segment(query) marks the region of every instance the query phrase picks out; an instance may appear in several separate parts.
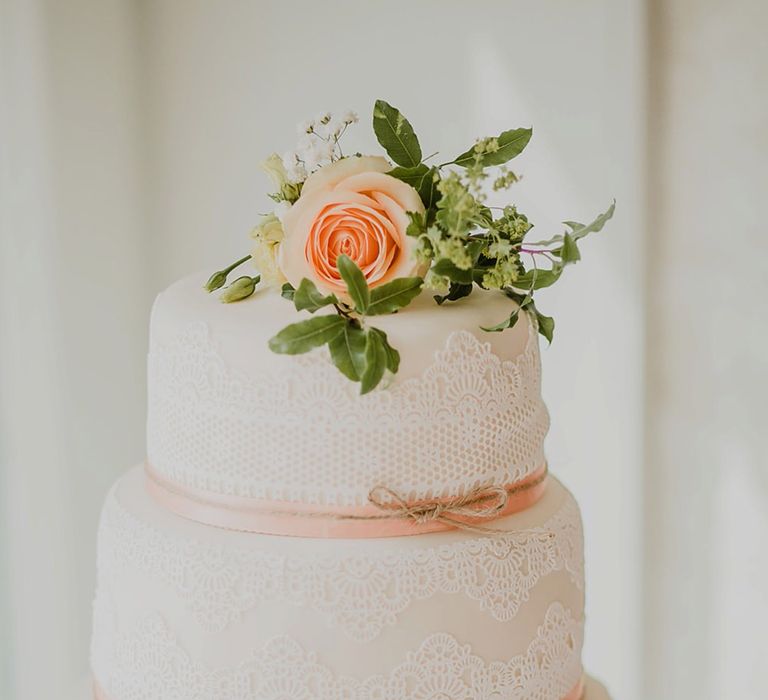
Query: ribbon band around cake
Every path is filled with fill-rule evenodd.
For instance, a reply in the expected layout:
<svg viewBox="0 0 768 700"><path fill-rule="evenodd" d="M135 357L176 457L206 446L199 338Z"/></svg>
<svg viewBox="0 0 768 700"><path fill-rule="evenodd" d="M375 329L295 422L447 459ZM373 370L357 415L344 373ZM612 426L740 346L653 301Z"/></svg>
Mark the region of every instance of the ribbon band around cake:
<svg viewBox="0 0 768 700"><path fill-rule="evenodd" d="M217 493L171 482L146 462L145 467L147 491L160 505L179 516L202 523L232 530L274 535L322 538L375 538L422 534L457 529L484 534L505 534L505 530L489 525L495 520L528 509L541 498L546 488L548 469L546 463L521 480L505 485L491 485L474 488L461 495L411 501L404 498L395 490L383 485L376 486L369 492L367 505L357 506L339 506L267 500Z"/></svg>

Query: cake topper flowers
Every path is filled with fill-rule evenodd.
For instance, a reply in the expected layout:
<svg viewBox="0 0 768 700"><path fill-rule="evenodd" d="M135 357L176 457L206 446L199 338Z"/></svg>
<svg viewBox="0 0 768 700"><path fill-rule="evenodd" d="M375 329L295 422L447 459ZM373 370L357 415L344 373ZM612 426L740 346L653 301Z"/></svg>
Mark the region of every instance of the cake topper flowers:
<svg viewBox="0 0 768 700"><path fill-rule="evenodd" d="M229 274L251 258L260 274L240 276L222 291L221 301L232 302L249 297L259 284L276 287L300 311L325 312L288 325L268 342L276 353L300 354L327 344L334 365L366 394L377 386L387 372L397 373L400 357L384 333L370 322L368 317L398 312L428 287L438 305L455 302L471 294L475 287L497 290L510 298L510 314L483 331L500 332L515 325L523 311L534 320L539 332L551 342L555 321L538 310L533 293L557 282L566 266L580 260L579 241L590 233L600 231L614 213L615 203L588 224L566 221L564 233L539 241L526 240L533 225L514 205L491 207L486 204L488 185L495 191L507 190L520 178L506 165L524 150L533 134L530 128L509 129L496 137L480 139L469 149L441 165L429 165L432 156L423 157L420 143L409 121L394 107L379 99L373 109L373 130L387 155L344 155L340 138L359 117L350 111L337 118L326 112L299 126L300 140L296 150L270 156L263 166L276 188L270 196L277 205L253 230L254 252L212 275L205 286L209 292L225 287Z"/></svg>

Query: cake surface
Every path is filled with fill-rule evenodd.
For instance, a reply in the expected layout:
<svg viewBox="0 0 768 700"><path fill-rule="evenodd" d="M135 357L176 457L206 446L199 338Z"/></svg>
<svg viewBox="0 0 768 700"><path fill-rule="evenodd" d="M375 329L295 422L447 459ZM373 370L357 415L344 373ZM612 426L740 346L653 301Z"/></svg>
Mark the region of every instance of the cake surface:
<svg viewBox="0 0 768 700"><path fill-rule="evenodd" d="M269 350L267 340L285 324L286 314L299 316L280 295L265 289L232 307L200 291L206 277L198 275L183 279L158 296L152 313L149 360L148 463L161 477L187 487L238 496L300 502L357 505L366 502L372 485L383 484L409 499L461 494L480 484L507 484L527 477L544 465L543 443L550 421L540 394L540 364L535 330L527 319L501 335L480 330L509 311L510 300L497 293L479 291L459 303L438 308L427 292L398 314L377 317L377 324L401 350L401 369L387 388L360 397L358 386L337 372L324 347L302 357L278 355Z"/></svg>

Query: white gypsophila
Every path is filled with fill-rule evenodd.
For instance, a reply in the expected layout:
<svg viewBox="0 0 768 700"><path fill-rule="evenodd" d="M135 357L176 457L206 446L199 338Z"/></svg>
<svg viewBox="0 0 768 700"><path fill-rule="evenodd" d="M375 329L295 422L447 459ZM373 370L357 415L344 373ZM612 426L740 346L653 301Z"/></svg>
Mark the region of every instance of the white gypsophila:
<svg viewBox="0 0 768 700"><path fill-rule="evenodd" d="M347 125L359 122L359 116L354 110L348 109L341 114L340 119L345 125Z"/></svg>
<svg viewBox="0 0 768 700"><path fill-rule="evenodd" d="M286 172L286 176L290 182L296 183L303 182L307 176L307 172L301 157L297 151L288 151L283 155L282 160Z"/></svg>
<svg viewBox="0 0 768 700"><path fill-rule="evenodd" d="M333 160L334 152L334 144L314 134L308 134L300 138L295 152L298 160L302 161L307 172L311 172L329 163Z"/></svg>
<svg viewBox="0 0 768 700"><path fill-rule="evenodd" d="M284 217L291 208L291 203L285 200L277 203L274 208L274 214L278 219L283 224Z"/></svg>
<svg viewBox="0 0 768 700"><path fill-rule="evenodd" d="M295 152L299 160L304 160L307 153L312 149L313 145L319 138L315 133L308 133L300 136L296 144Z"/></svg>
<svg viewBox="0 0 768 700"><path fill-rule="evenodd" d="M305 120L297 125L297 133L300 135L308 134L312 133L315 127L315 122L310 120Z"/></svg>
<svg viewBox="0 0 768 700"><path fill-rule="evenodd" d="M325 125L330 121L332 116L330 112L324 111L326 112L321 112L316 115L315 120L316 123Z"/></svg>
<svg viewBox="0 0 768 700"><path fill-rule="evenodd" d="M332 138L337 139L341 134L347 125L347 122L340 118L335 118L327 125L328 135Z"/></svg>
<svg viewBox="0 0 768 700"><path fill-rule="evenodd" d="M311 170L311 168L307 166L307 160L312 149L313 143L317 137L312 134L305 134L300 137L293 152L294 156L296 160L302 162L307 170Z"/></svg>
<svg viewBox="0 0 768 700"><path fill-rule="evenodd" d="M304 162L307 170L311 172L330 163L333 160L334 150L333 144L324 141L314 140L312 144L304 151L302 159Z"/></svg>

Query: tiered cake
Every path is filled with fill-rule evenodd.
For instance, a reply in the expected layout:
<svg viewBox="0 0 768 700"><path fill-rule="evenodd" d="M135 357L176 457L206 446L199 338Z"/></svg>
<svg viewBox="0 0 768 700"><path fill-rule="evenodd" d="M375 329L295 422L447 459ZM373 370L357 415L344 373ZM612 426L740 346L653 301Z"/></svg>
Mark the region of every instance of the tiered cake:
<svg viewBox="0 0 768 700"><path fill-rule="evenodd" d="M298 358L270 353L266 342L285 322L285 300L267 290L229 307L199 292L203 275L181 280L159 296L152 315L149 360L148 461L120 478L107 498L100 529L92 658L97 697L107 700L438 700L575 700L582 697L583 555L579 509L569 492L550 475L533 504L476 530L457 528L398 537L371 537L355 528L367 522L311 515L318 512L346 513L366 505L372 485L383 484L409 501L450 498L490 484L524 483L545 467L543 444L549 417L541 399L538 342L532 325L522 322L504 334L486 335L477 327L498 317L509 305L502 295L481 292L439 312L426 293L401 313L383 317L378 323L402 351L402 366L390 385L365 396L332 366L324 348ZM280 530L280 522L296 519L304 537L261 534L253 530ZM252 509L250 504L280 504L283 511ZM326 532L329 522L347 532Z"/></svg>
<svg viewBox="0 0 768 700"><path fill-rule="evenodd" d="M520 127L483 140L441 166L430 164L408 119L380 99L373 108L373 130L386 155L344 155L339 140L358 116L323 114L301 125L298 149L267 160L276 206L254 229L254 251L221 271L182 280L157 297L151 320L147 462L122 476L108 495L100 526L92 657L95 693L98 700L605 700L605 693L584 675L581 662L584 615L583 545L579 510L571 494L550 474L543 451L550 418L541 398L538 332L551 341L555 322L539 310L533 293L557 282L566 266L580 259L579 241L611 219L613 206L587 225L569 220L566 232L533 243L525 237L534 225L515 205L487 205L488 188L500 193L519 180L506 164L525 149L533 130ZM257 269L231 280L228 275L251 259Z"/></svg>

